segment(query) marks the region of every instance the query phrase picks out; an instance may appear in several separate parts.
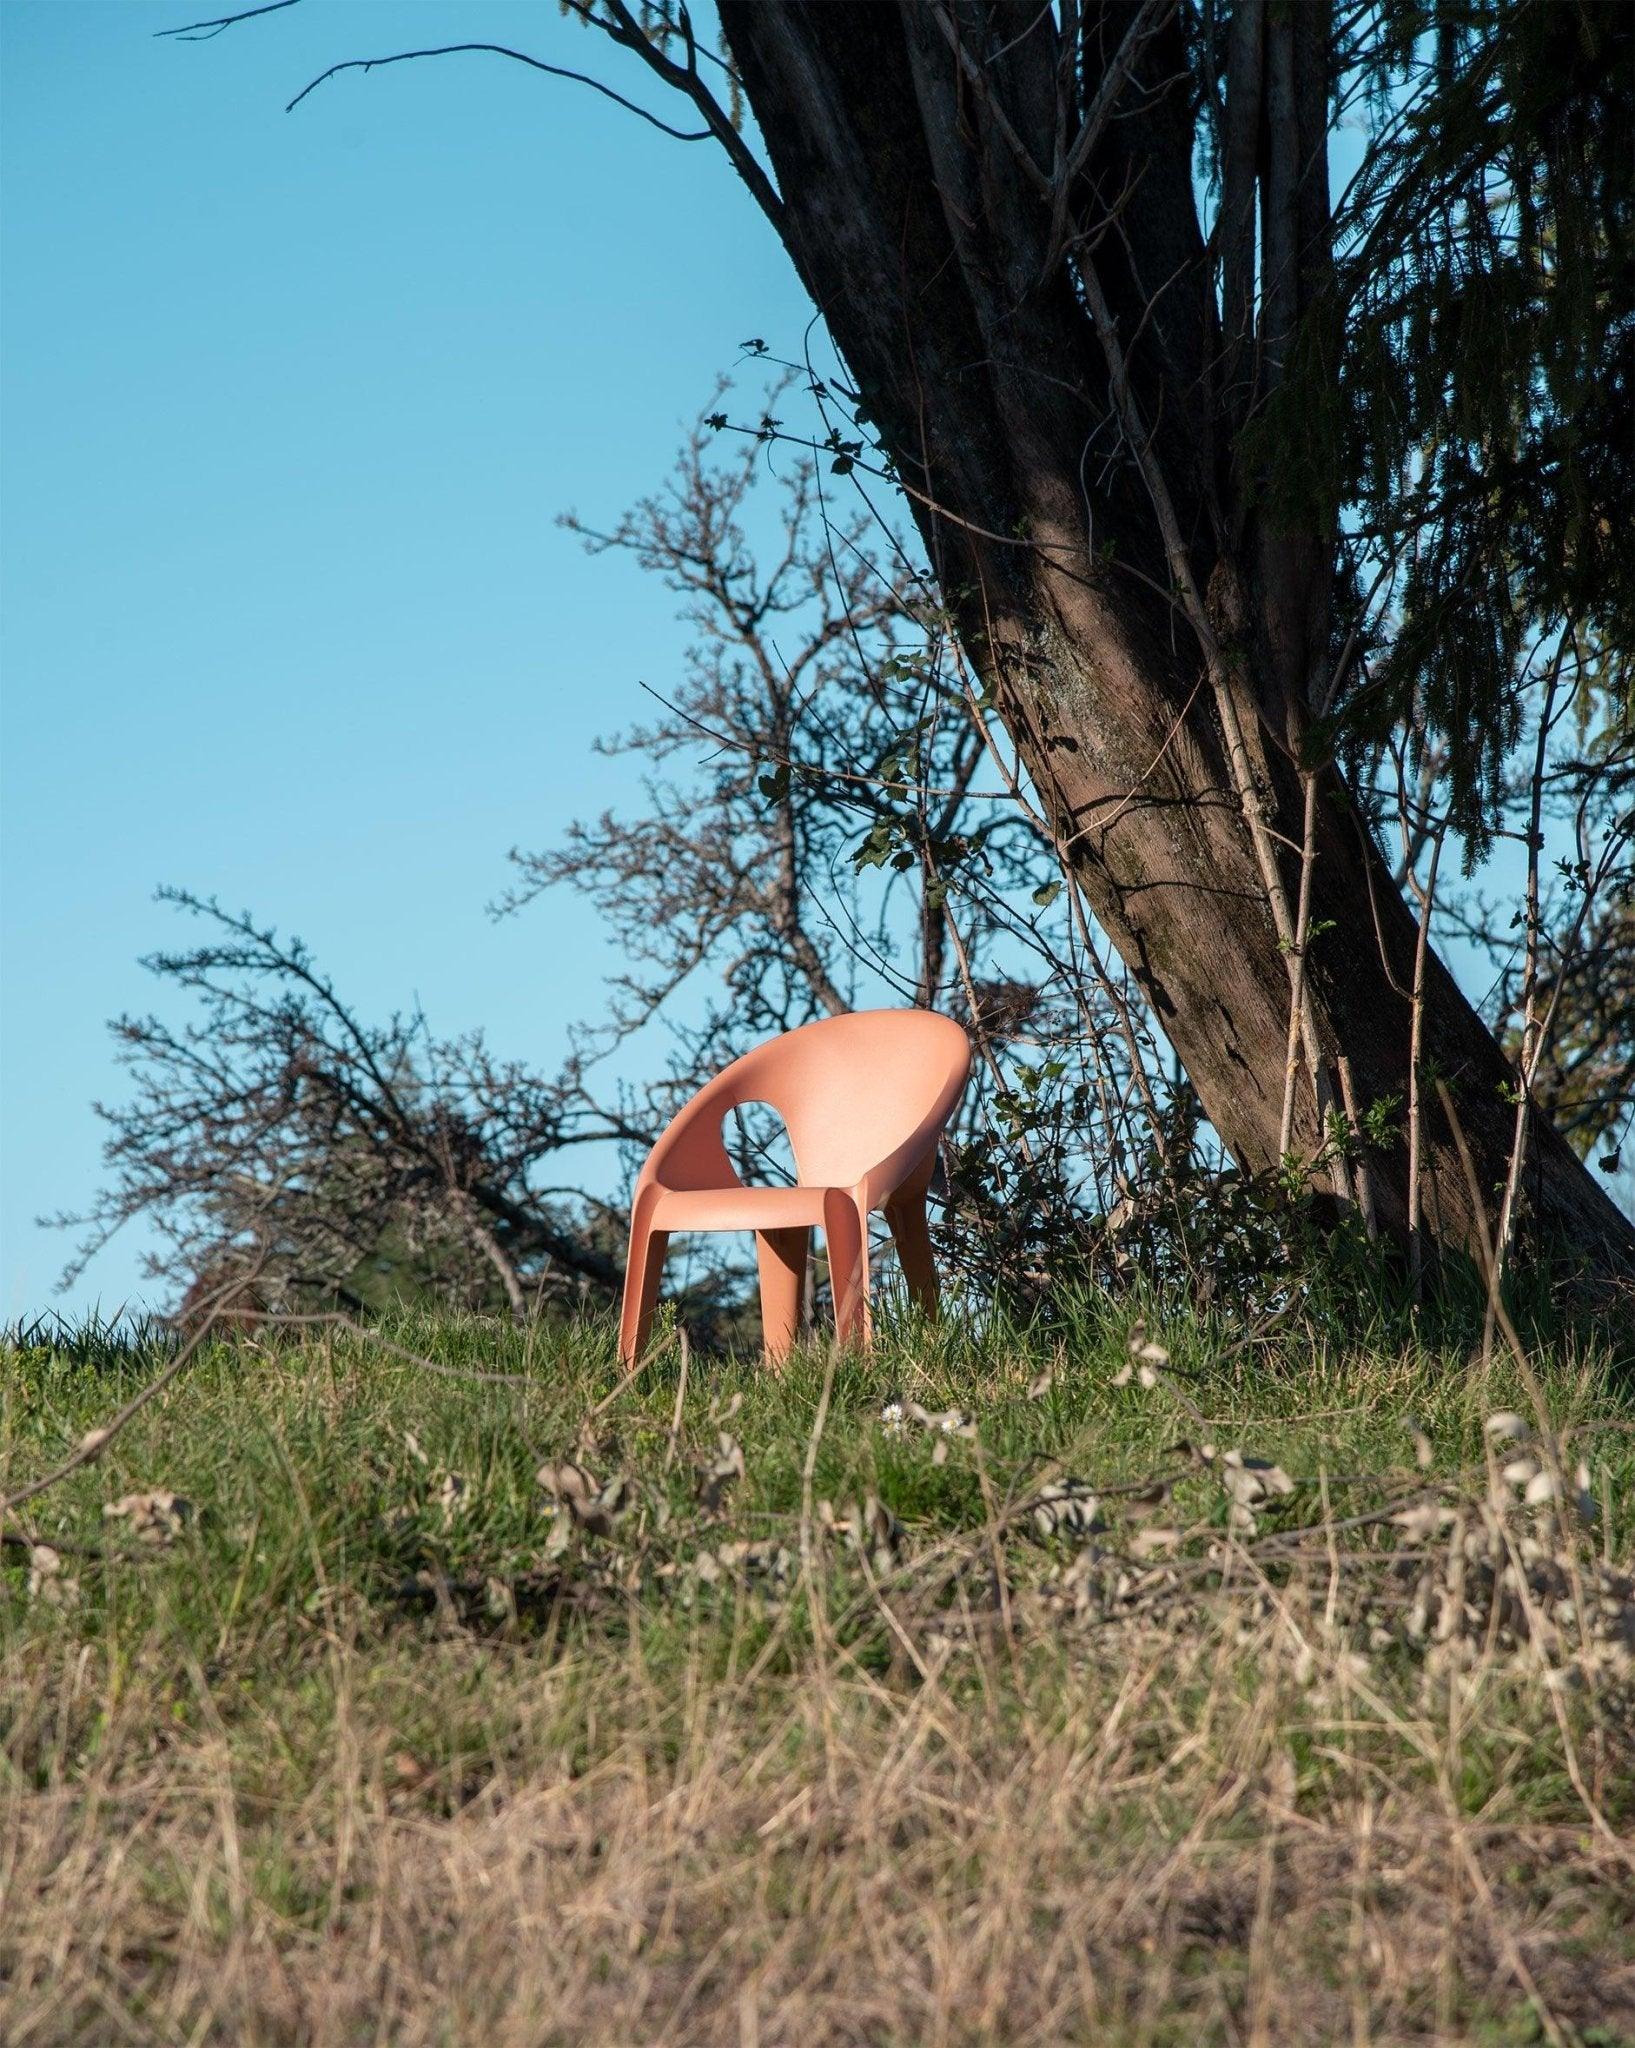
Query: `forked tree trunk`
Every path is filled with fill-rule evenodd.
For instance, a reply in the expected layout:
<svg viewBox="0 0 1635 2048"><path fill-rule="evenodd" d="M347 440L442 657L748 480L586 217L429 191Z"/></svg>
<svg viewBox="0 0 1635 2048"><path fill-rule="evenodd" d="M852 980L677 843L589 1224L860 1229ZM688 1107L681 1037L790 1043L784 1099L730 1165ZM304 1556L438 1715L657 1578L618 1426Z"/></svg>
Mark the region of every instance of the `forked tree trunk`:
<svg viewBox="0 0 1635 2048"><path fill-rule="evenodd" d="M1292 983L1287 907L1299 898L1307 809L1296 758L1329 662L1333 530L1277 530L1257 514L1231 445L1250 397L1276 380L1282 348L1328 263L1323 7L1236 9L1226 193L1226 335L1216 312L1195 208L1185 66L1173 27L1142 36L1161 10L1111 6L1087 45L1111 65L1134 53L1130 82L1068 193L1068 236L1035 172L1061 163L1054 14L1031 0L723 0L724 28L778 178L785 243L832 332L901 477L964 643L1047 806L1091 906L1139 980L1219 1133L1245 1170L1280 1160ZM1305 989L1310 1012L1291 1132L1296 1151L1314 1156L1330 1115L1357 1126L1374 1104L1406 1105L1416 926L1335 768L1315 775ZM1422 1071L1449 1083L1492 1216L1513 1126L1511 1065L1440 962L1425 976ZM1631 1270L1635 1233L1562 1139L1538 1124L1525 1182L1539 1235L1569 1241L1600 1274ZM1475 1246L1474 1208L1453 1135L1432 1097L1422 1132L1424 1224L1443 1244ZM1334 1171L1337 1195L1363 1202L1380 1231L1401 1237L1408 1223L1408 1148L1399 1138ZM1155 510L1154 477L1168 495L1168 532ZM1253 289L1256 207L1264 284ZM1191 611L1174 594L1189 573Z"/></svg>

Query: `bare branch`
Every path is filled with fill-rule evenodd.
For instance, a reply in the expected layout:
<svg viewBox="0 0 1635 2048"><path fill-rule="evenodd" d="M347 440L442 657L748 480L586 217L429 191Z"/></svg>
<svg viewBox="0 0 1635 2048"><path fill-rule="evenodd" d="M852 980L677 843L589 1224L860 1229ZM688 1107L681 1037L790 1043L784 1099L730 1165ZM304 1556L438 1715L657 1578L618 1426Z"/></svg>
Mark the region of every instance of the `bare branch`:
<svg viewBox="0 0 1635 2048"><path fill-rule="evenodd" d="M710 141L712 130L682 131L588 74L552 64L508 46L475 42L403 51L368 59L340 60L308 83L287 105L284 111L291 112L326 81L351 70L366 72L406 62L467 53L487 53L508 59L545 74L583 84L668 136L683 142Z"/></svg>
<svg viewBox="0 0 1635 2048"><path fill-rule="evenodd" d="M298 0L264 0L264 4L253 6L215 18L155 32L156 38L169 38L187 41L210 40L228 28L250 19L279 11L296 4Z"/></svg>

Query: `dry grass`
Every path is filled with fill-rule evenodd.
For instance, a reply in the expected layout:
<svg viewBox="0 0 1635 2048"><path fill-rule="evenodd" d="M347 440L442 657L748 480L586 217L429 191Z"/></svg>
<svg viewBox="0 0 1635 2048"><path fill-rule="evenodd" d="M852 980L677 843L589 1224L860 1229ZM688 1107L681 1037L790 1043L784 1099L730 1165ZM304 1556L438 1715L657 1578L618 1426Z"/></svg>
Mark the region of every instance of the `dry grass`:
<svg viewBox="0 0 1635 2048"><path fill-rule="evenodd" d="M882 1426L880 1372L808 1358L775 1390L747 1371L694 1371L676 1438L674 1360L579 1427L617 1381L599 1338L560 1358L518 1360L532 1387L462 1386L350 1349L223 1347L161 1399L95 1469L35 1506L61 1566L29 1586L21 1553L0 1597L0 2036L5 2042L494 2043L1174 2043L1635 2041L1635 1761L1626 1663L1575 1628L1523 1630L1489 1587L1480 1631L1410 1627L1413 1592L1452 1555L1389 1522L1340 1526L1408 1498L1464 1501L1467 1592L1485 1521L1576 1572L1579 1609L1627 1546L1627 1523L1493 1505L1480 1419L1496 1396L1431 1359L1311 1360L1301 1420L1277 1360L1211 1367L1208 1332L1189 1336L1190 1377L1113 1390L1123 1336L1091 1333L1035 1396L1040 1358L953 1347L887 1357L924 1403L962 1402L976 1433ZM1170 1447L1202 1405L1227 1444L1269 1449L1297 1484L1234 1531L1220 1473L1193 1459L1163 1505L1178 1544L1137 1564L1132 1522L1042 1537L1030 1505L1063 1468L1108 1490L1176 1465ZM131 1388L70 1360L12 1356L0 1472L15 1484ZM1593 1372L1559 1367L1548 1383L1608 1492L1623 1492L1629 1435ZM602 1534L540 1494L534 1465L570 1453L628 1486ZM140 1539L99 1518L102 1504L164 1482L198 1509ZM725 1427L746 1458L717 1513L697 1501ZM873 1495L893 1510L848 1538L846 1504ZM1429 1473L1412 1460L1409 1408L1428 1432Z"/></svg>

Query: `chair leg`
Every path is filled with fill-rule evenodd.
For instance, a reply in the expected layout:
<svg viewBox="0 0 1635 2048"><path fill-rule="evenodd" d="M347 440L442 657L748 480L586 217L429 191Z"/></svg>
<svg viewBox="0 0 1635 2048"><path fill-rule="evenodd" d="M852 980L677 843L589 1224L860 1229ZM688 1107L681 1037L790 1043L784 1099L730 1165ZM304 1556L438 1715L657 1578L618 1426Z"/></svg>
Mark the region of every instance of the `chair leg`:
<svg viewBox="0 0 1635 2048"><path fill-rule="evenodd" d="M825 1199L824 1228L836 1322L836 1339L842 1343L855 1342L866 1348L872 1339L869 1300L869 1263L867 1217L853 1200L843 1194L831 1193Z"/></svg>
<svg viewBox="0 0 1635 2048"><path fill-rule="evenodd" d="M885 1211L910 1299L928 1318L935 1319L939 1311L939 1291L923 1192L886 1205Z"/></svg>
<svg viewBox="0 0 1635 2048"><path fill-rule="evenodd" d="M781 1364L787 1357L799 1329L807 1259L811 1235L810 1228L789 1228L756 1233L765 1356L770 1363Z"/></svg>
<svg viewBox="0 0 1635 2048"><path fill-rule="evenodd" d="M645 1349L658 1296L669 1233L639 1227L633 1228L628 1255L620 1325L619 1354L622 1363L632 1367Z"/></svg>

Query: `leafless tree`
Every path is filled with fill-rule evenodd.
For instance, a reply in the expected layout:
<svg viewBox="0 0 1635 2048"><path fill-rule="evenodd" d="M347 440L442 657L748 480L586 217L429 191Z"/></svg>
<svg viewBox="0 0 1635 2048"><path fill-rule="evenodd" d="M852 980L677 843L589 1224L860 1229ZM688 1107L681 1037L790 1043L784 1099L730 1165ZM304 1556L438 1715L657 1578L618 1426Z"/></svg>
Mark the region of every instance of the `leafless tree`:
<svg viewBox="0 0 1635 2048"><path fill-rule="evenodd" d="M291 1307L334 1301L361 1308L404 1296L503 1304L520 1316L538 1299L613 1287L620 1271L613 1233L597 1229L564 1162L586 1144L642 1136L592 1103L574 1062L551 1081L493 1057L481 1039L438 1040L417 1012L366 1025L299 941L181 890L160 894L211 928L199 946L156 955L145 964L194 1003L191 1020L178 1027L153 1016L122 1017L113 1026L132 1085L128 1098L106 1107L108 1187L89 1212L51 1219L83 1233L70 1280L119 1227L142 1215L161 1236L149 1270L181 1287L253 1271L258 1304Z"/></svg>
<svg viewBox="0 0 1635 2048"><path fill-rule="evenodd" d="M603 751L644 761L642 810L574 824L560 847L514 855L520 878L505 908L566 885L591 896L633 968L615 984L614 1033L641 1028L695 978L713 982L705 1021L688 1033L697 1061L713 1061L767 1033L855 1006L863 987L923 1005L942 1001L951 982L936 853L976 848L1006 886L1040 869L1043 851L1003 790L975 791L983 743L947 670L947 646L924 583L884 551L855 501L834 507L811 455L772 448L757 435L724 444L725 412L711 411L690 433L669 481L606 530L567 517L592 553L622 551L676 594L689 642L675 685L657 690L653 720L601 743ZM791 381L783 377L768 392L761 420L769 438ZM867 893L860 883L872 865L890 885Z"/></svg>
<svg viewBox="0 0 1635 2048"><path fill-rule="evenodd" d="M955 1238L990 1285L1083 1237L1086 1216L1129 1190L1141 1139L1129 1137L1132 1097L1155 1103L1148 1073L1158 1054L1138 996L1108 970L1076 899L1063 899L1062 853L965 666L929 573L847 482L853 443L834 442L821 460L791 441L785 418L827 395L809 373L787 369L740 422L724 386L686 441L667 484L606 529L568 518L592 552L621 551L674 592L689 638L678 678L658 689L654 720L602 744L647 763L640 808L574 824L558 847L514 855L519 880L502 907L512 912L563 886L588 894L634 969L615 979L610 1020L584 1032L587 1054L662 1019L675 1051L665 1083L644 1107L649 1119L755 1040L834 1011L885 1001L940 1007L966 1019L983 1053L960 1133ZM777 1133L750 1117L736 1134L746 1172L771 1170Z"/></svg>

